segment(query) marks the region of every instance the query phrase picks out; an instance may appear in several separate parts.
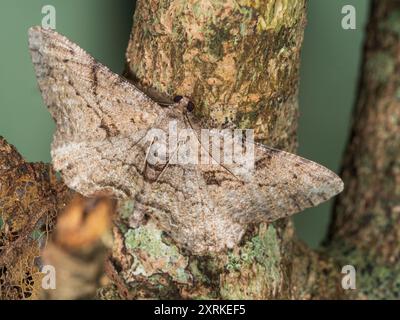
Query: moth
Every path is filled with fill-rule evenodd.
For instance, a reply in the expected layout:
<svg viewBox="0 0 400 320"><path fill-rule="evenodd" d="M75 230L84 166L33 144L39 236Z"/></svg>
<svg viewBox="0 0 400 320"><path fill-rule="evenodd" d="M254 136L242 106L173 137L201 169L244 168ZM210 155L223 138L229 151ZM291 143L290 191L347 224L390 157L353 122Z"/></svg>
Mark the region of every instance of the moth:
<svg viewBox="0 0 400 320"><path fill-rule="evenodd" d="M289 216L325 201L342 191L343 185L341 179L325 167L290 153L274 149L258 143L252 143L254 165L250 169L241 161L221 164L214 160L210 150L219 148L222 153L226 152L217 145L202 145L201 138L203 123L191 113L192 106L186 98L169 106L161 106L125 79L98 62L82 49L55 31L34 27L29 30L29 47L42 97L56 123L56 129L51 152L54 168L59 171L68 186L86 196L105 191L112 192L116 197L134 200L133 212L151 218L181 247L188 249L194 254L203 254L220 251L235 246L243 236L247 225L273 221ZM183 163L171 160L180 150L184 150L195 140L200 146L200 152L209 156L209 162ZM195 133L191 138L178 135L174 149L167 152L171 122L178 132L188 130ZM148 134L155 130L165 132L164 140ZM233 149L239 149L245 139L233 139ZM223 139L229 139L225 133L219 133Z"/></svg>

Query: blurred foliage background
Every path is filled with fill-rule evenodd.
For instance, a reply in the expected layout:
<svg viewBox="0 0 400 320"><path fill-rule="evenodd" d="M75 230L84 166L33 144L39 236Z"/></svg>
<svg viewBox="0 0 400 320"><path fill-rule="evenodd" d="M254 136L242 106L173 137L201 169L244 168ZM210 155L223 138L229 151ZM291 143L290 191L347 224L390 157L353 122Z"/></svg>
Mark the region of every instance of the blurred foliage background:
<svg viewBox="0 0 400 320"><path fill-rule="evenodd" d="M30 161L50 162L50 145L54 128L54 124L41 99L27 47L27 29L31 26L40 24L43 16L41 10L44 5L53 5L56 9L57 30L71 39L117 73L121 73L124 65L124 55L130 33L134 4L134 0L65 0L2 0L0 6L0 134L17 147L20 152ZM349 130L349 120L355 98L361 55L363 39L369 4L369 0L326 1L318 0L308 0L308 23L302 55L300 100L299 154L322 164L333 170L338 172L343 151ZM324 237L328 225L332 200L330 202L297 215L294 219L300 237L313 247L317 246ZM355 6L357 13L357 30L343 30L341 26L342 7L347 4Z"/></svg>

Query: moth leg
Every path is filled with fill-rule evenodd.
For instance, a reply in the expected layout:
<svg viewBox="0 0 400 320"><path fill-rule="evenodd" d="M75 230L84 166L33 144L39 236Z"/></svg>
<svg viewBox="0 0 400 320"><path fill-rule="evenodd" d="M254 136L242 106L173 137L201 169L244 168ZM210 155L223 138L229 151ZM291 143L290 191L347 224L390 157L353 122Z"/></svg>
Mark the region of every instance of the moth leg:
<svg viewBox="0 0 400 320"><path fill-rule="evenodd" d="M158 182L161 177L168 167L170 163L171 159L171 158L170 156L167 162L158 176L155 182ZM182 141L180 141L172 154L173 157L178 152L179 148L181 145Z"/></svg>
<svg viewBox="0 0 400 320"><path fill-rule="evenodd" d="M207 152L211 159L212 159L217 163L226 171L230 174L236 179L240 181L240 179L228 168L221 163L218 163L211 153L210 155L209 149L208 151L201 142L201 140L198 133L194 128L187 114L184 114L184 119L186 125L187 123L190 127L195 133L197 139L201 148L206 152Z"/></svg>
<svg viewBox="0 0 400 320"><path fill-rule="evenodd" d="M144 161L144 163L142 171L142 175L145 176L145 174L147 167L147 160L150 153L150 151L155 139L155 138L154 136L147 150L146 155Z"/></svg>

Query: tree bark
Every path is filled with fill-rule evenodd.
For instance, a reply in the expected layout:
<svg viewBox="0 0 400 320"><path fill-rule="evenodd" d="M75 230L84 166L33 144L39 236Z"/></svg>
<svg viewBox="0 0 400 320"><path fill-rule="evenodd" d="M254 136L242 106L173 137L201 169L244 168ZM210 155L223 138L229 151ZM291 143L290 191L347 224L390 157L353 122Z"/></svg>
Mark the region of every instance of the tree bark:
<svg viewBox="0 0 400 320"><path fill-rule="evenodd" d="M139 86L148 93L157 92L171 98L177 95L188 96L194 103L198 117L208 117L217 128L230 123L240 128L254 128L257 140L274 147L294 152L296 148L296 136L298 107L297 102L300 54L306 18L305 0L265 0L256 2L241 0L216 1L204 0L196 1L155 0L137 2L132 33L127 52L127 74ZM238 299L313 298L318 287L319 297L327 297L336 293L336 286L324 280L333 270L329 261L312 252L304 245L294 239L294 230L290 218L268 225L251 226L240 246L226 253L199 257L181 251L172 243L166 242L160 229L151 221L134 229L128 227L123 222L130 209L129 204L127 210L121 210L121 223L115 230L116 243L113 254L113 279L118 275L127 286L121 292L121 285L118 285L120 295L131 298L149 297L154 298L213 298Z"/></svg>
<svg viewBox="0 0 400 320"><path fill-rule="evenodd" d="M400 3L396 0L373 0L358 101L354 116L351 138L347 148L342 173L346 190L337 200L328 238L324 248L316 253L296 238L291 219L282 219L276 223L250 226L240 246L223 253L196 256L180 248L170 240L150 217L145 223L138 220L135 227L126 222L136 218L130 200L119 204L119 217L114 228L114 248L105 268L113 283L98 290L98 297L105 299L129 298L244 299L304 299L345 298L400 299L400 234L398 226L400 218L400 79L397 74L400 69ZM261 0L256 2L245 0L214 1L210 0L138 0L132 35L127 52L127 75L149 94L157 93L168 98L178 95L188 96L195 104L195 111L199 117L206 117L217 127L232 124L240 128L254 128L257 140L274 147L294 152L296 148L297 104L300 52L305 24L306 0ZM0 138L1 208L3 212L0 222L0 297L18 299L37 298L41 278L37 258L45 242L43 236L51 231L55 216L70 198L72 193L58 180L48 165L26 163L13 147ZM357 269L357 290L344 291L341 285L341 266L352 264ZM86 272L85 262L79 269Z"/></svg>
<svg viewBox="0 0 400 320"><path fill-rule="evenodd" d="M255 3L246 0L212 1L193 1L154 0L137 2L131 39L127 51L127 59L129 71L142 86L170 96L183 95L191 98L195 104L197 113L214 121L216 127L229 122L233 122L241 127L255 128L258 139L278 148L294 151L296 142L297 114L297 99L300 51L305 23L305 1L266 0Z"/></svg>
<svg viewBox="0 0 400 320"><path fill-rule="evenodd" d="M400 295L400 240L397 225L400 221L400 83L397 73L400 68L400 2L393 0L374 0L368 32L360 88L351 137L346 152L342 173L346 188L344 193L337 199L329 235L324 248L315 252L296 238L291 220L286 218L271 224L251 225L240 245L226 252L204 256L196 256L180 248L167 237L151 217L145 222L138 220L135 227L126 222L136 218L130 200L119 204L119 217L114 228L114 248L105 268L113 283L98 290L98 297L105 299L129 298L244 299L365 299L398 299ZM127 52L127 76L152 96L156 92L164 97L187 96L194 102L197 116L209 118L215 127L234 125L240 128L254 128L257 140L274 147L296 152L297 102L300 54L305 22L305 0L261 0L257 2L242 0L213 1L209 0L138 0L132 35ZM38 266L26 265L25 260L37 255L28 242L22 243L40 223L31 226L25 218L26 209L21 212L20 238L13 242L13 225L14 205L21 202L13 196L22 197L24 204L39 215L60 211L71 193L48 175L50 168L46 166L26 164L15 150L3 140L4 199L10 199L10 207L2 206L5 215L0 221L3 251L0 272L0 285L8 290L2 297L36 298L40 277L33 276ZM341 285L341 267L350 264L357 269L357 290L344 290ZM20 268L11 274L9 266L15 262L30 272L22 277L23 286L16 288L15 281L20 279ZM26 193L15 192L21 183L34 187ZM16 247L22 254L18 257L12 252ZM15 181L15 174L23 176Z"/></svg>
<svg viewBox="0 0 400 320"><path fill-rule="evenodd" d="M395 73L400 67L399 43L400 29L396 17L400 17L400 5L394 0L374 1L368 36L358 106L355 113L352 137L347 150L343 172L346 190L337 202L329 237L324 248L316 252L311 250L296 238L291 220L283 219L275 223L251 226L240 246L222 254L198 257L182 251L163 236L163 232L151 221L136 228L129 228L123 221L131 210L129 203L120 212L121 221L114 230L116 240L110 270L116 286L103 290L103 298L139 298L143 297L160 298L301 299L399 298L400 276L395 262L399 259L399 234L395 223L399 221L399 144L399 81ZM158 92L170 98L176 95L188 96L195 103L197 116L210 118L217 128L230 122L239 127L254 128L258 140L271 146L294 152L296 148L297 100L300 52L306 17L305 0L263 0L255 3L243 0L211 1L152 0L137 2L132 35L127 52L127 75L147 92ZM353 264L357 271L357 290L344 290L341 285L343 265Z"/></svg>
<svg viewBox="0 0 400 320"><path fill-rule="evenodd" d="M399 74L400 66L400 2L393 0L374 0L373 2L364 55L364 61L358 101L354 116L352 135L346 153L342 174L346 189L337 200L329 238L329 249L340 261L356 266L358 283L358 297L396 299L400 298L400 268L398 263L400 258L400 234L399 230L400 216L400 82Z"/></svg>

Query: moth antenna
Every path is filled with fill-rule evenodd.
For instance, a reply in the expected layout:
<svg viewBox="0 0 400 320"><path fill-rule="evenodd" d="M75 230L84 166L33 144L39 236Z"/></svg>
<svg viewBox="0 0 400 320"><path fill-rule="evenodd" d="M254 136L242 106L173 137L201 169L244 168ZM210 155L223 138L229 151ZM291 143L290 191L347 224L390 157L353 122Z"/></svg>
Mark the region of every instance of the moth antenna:
<svg viewBox="0 0 400 320"><path fill-rule="evenodd" d="M194 129L190 120L186 113L185 116L185 117L188 123L191 128L195 133L197 139L200 145L200 147L204 149L214 161L218 163L214 157L210 154L208 150L207 151L201 142L197 133ZM223 168L236 179L239 181L241 181L234 173L222 164L218 164Z"/></svg>

